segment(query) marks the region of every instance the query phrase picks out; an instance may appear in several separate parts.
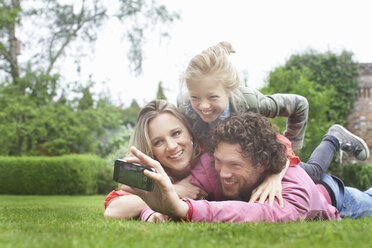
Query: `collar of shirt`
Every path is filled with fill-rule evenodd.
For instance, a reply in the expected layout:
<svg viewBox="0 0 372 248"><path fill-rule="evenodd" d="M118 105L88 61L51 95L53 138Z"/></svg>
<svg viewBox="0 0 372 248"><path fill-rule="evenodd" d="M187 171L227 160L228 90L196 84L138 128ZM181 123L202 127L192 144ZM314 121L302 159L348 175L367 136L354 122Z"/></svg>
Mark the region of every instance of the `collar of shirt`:
<svg viewBox="0 0 372 248"><path fill-rule="evenodd" d="M228 100L226 106L224 110L220 115L218 118L219 120L223 120L230 116L231 111L230 110L230 104Z"/></svg>
<svg viewBox="0 0 372 248"><path fill-rule="evenodd" d="M230 116L231 113L229 100L224 110L216 120L210 123L209 122L210 127L213 127L219 120L223 120Z"/></svg>

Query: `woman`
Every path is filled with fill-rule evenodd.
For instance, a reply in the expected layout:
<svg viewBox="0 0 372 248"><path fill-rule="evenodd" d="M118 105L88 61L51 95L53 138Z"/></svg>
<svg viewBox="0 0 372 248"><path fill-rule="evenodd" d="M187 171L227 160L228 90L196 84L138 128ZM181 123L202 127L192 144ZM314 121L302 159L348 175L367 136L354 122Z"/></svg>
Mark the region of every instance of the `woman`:
<svg viewBox="0 0 372 248"><path fill-rule="evenodd" d="M191 129L186 119L177 109L174 105L163 100L153 100L142 108L138 116L137 123L130 141L130 146L134 146L147 155L159 161L171 179L179 196L187 197L193 199L199 199L207 197L206 193L189 182L191 178L190 174L192 169L199 160L200 154L200 149L198 143L197 138L193 136ZM121 191L113 191L107 197L105 201L105 209L104 217L109 218L127 219L138 217L140 213L147 205L137 196ZM251 201L254 201L260 197L260 203L263 203L265 199L269 196L271 204L274 200L274 196L278 198L279 202L282 204L280 183L285 170L282 173L274 175L261 184L252 196ZM288 148L291 152L290 142Z"/></svg>
<svg viewBox="0 0 372 248"><path fill-rule="evenodd" d="M184 116L178 112L174 106L162 100L155 100L150 102L142 108L138 116L137 123L130 141L130 145L136 147L152 158L158 160L164 167L166 171L174 183L178 182L176 185L177 194L189 197L193 199L199 199L204 197L206 193L189 183L191 169L197 160L199 155L199 147L195 137L193 137L190 129ZM113 191L107 197L105 201L105 217L125 219L137 217L146 205L139 197L130 194L123 191Z"/></svg>

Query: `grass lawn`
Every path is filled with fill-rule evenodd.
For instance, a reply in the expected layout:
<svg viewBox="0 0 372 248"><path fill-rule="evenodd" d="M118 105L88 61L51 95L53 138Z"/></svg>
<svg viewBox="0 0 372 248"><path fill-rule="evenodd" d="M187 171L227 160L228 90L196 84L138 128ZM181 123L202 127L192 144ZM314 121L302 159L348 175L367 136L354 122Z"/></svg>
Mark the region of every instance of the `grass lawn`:
<svg viewBox="0 0 372 248"><path fill-rule="evenodd" d="M287 223L245 223L241 224L229 223L165 223L159 224L143 223L139 221L129 221L107 220L103 218L103 203L105 196L18 196L0 195L0 247L121 247L241 247L372 247L372 217L358 220L346 219L340 222L319 221L299 223L295 222Z"/></svg>

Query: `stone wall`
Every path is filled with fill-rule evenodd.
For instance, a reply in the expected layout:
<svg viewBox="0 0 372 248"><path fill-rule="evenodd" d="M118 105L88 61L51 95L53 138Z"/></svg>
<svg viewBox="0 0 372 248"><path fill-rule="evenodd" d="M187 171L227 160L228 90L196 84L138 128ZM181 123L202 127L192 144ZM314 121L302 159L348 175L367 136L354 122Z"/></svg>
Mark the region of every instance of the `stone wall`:
<svg viewBox="0 0 372 248"><path fill-rule="evenodd" d="M361 74L359 80L357 93L353 108L350 113L348 117L348 129L353 133L363 138L366 142L369 148L372 153L372 63L360 63L360 72ZM372 162L372 157L371 155L368 162Z"/></svg>

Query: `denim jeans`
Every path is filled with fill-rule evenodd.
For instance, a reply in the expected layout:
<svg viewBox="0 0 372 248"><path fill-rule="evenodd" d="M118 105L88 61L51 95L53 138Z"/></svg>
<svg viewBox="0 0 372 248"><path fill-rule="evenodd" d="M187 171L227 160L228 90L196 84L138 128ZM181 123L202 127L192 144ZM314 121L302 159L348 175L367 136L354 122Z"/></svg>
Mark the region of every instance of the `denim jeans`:
<svg viewBox="0 0 372 248"><path fill-rule="evenodd" d="M336 137L329 135L325 135L321 143L313 152L307 163L301 162L299 165L305 170L315 183L327 184L332 191L335 199L335 206L339 212L342 218L358 218L366 216L372 216L372 188L369 189L363 192L355 188L349 187L345 187L342 180L334 176L325 173L336 152L340 149L340 145Z"/></svg>
<svg viewBox="0 0 372 248"><path fill-rule="evenodd" d="M327 184L332 191L334 195L336 202L335 206L339 212L340 216L343 218L352 218L354 219L367 216L372 216L372 188L368 189L369 190L363 192L355 188L349 187L345 187L343 183L339 178L332 176L328 174L324 174L321 180L323 185Z"/></svg>
<svg viewBox="0 0 372 248"><path fill-rule="evenodd" d="M368 216L372 216L372 187L368 189L369 190L363 192L355 188L349 187L345 187L344 200L343 198L341 210L340 208L339 211L340 215L342 218L346 218L346 217L355 219L358 218Z"/></svg>

